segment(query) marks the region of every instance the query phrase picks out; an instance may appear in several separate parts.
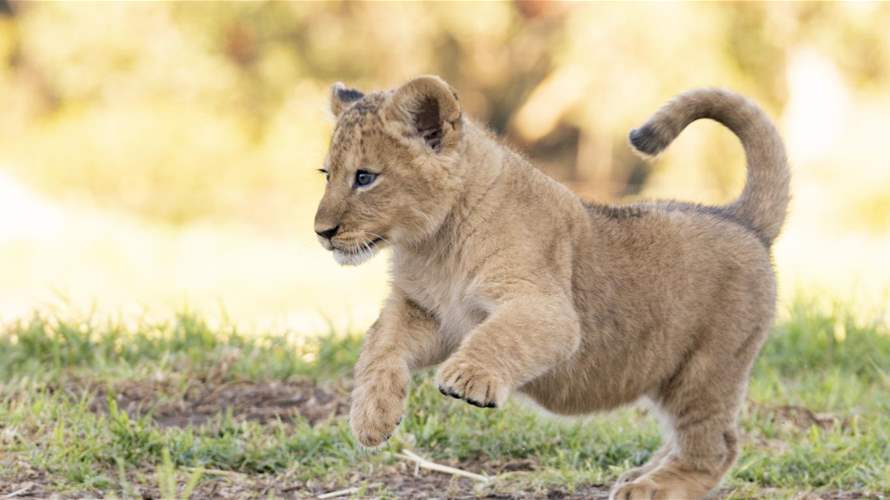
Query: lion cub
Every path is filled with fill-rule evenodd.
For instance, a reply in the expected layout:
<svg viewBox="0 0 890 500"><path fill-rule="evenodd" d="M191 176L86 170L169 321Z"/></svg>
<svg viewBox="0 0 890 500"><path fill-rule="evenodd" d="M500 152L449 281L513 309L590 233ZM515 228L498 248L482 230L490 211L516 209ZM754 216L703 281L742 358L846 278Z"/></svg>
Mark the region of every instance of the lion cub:
<svg viewBox="0 0 890 500"><path fill-rule="evenodd" d="M384 443L400 422L411 371L440 364L436 379L441 393L480 407L499 408L513 391L524 393L544 408L557 414L578 415L616 407L643 399L656 408L666 431L663 445L647 464L622 476L612 490L612 498L700 498L713 489L734 462L738 451L737 417L752 365L774 317L775 288L769 248L782 228L789 199L789 173L781 139L768 118L749 100L725 90L697 89L674 98L629 137L634 148L645 155L657 155L691 122L706 117L722 123L740 138L747 156L747 183L739 199L726 206L705 206L673 201L614 206L585 202L538 170L464 115L456 92L436 76L422 76L390 91L365 94L336 83L332 89L331 109L338 118L324 170L329 180L314 221L319 240L340 264L360 265L386 245L392 248L392 292L368 334L356 368L350 419L355 436L365 447Z"/></svg>

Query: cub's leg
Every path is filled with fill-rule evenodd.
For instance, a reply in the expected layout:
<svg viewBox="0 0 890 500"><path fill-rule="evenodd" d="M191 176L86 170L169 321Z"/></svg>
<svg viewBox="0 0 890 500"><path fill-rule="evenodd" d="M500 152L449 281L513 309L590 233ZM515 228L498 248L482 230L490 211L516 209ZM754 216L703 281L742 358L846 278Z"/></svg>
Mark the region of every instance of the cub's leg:
<svg viewBox="0 0 890 500"><path fill-rule="evenodd" d="M629 482L623 483L619 480L616 484L610 498L620 500L653 499L675 499L690 500L703 498L716 486L734 462L737 455L737 436L736 425L724 415L715 417L699 423L679 436L679 446L673 449L653 468Z"/></svg>
<svg viewBox="0 0 890 500"><path fill-rule="evenodd" d="M580 328L576 313L570 302L554 297L558 294L527 295L506 301L497 306L488 318L471 331L454 354L443 363L437 374L437 382L441 393L462 399L476 406L493 408L503 404L511 390L543 374L575 352L580 344Z"/></svg>
<svg viewBox="0 0 890 500"><path fill-rule="evenodd" d="M700 349L686 360L678 373L665 383L657 395L657 403L668 417L671 427L674 445L654 467L644 466L647 470L628 482L618 482L613 488L610 498L614 500L659 499L700 499L714 489L734 462L738 453L737 418L747 383L751 362L759 347L760 331L745 338L745 343L738 349L725 349L730 334L723 337L715 336L716 342Z"/></svg>
<svg viewBox="0 0 890 500"><path fill-rule="evenodd" d="M621 475L616 482L615 486L631 482L656 468L661 465L662 461L671 454L675 447L675 445L672 440L669 440L657 449L646 463L638 467L628 470Z"/></svg>
<svg viewBox="0 0 890 500"><path fill-rule="evenodd" d="M657 418L659 422L663 437L663 444L655 451L647 462L640 466L626 471L617 479L616 486L622 484L631 482L661 465L663 461L675 451L677 444L674 438L673 420L671 416L662 412L658 405L647 398L649 413Z"/></svg>
<svg viewBox="0 0 890 500"><path fill-rule="evenodd" d="M387 440L401 420L411 371L439 363L451 348L443 343L437 333L439 325L435 319L395 290L384 306L378 319L368 332L354 371L355 383L350 414L350 422L353 433L361 444L368 447L376 446Z"/></svg>

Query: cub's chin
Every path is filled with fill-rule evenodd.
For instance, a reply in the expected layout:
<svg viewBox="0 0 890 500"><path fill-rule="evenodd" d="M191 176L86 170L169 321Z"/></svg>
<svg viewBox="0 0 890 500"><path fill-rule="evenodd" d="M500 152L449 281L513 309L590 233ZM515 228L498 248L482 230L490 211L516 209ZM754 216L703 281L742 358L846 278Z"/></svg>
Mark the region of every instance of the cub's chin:
<svg viewBox="0 0 890 500"><path fill-rule="evenodd" d="M341 265L348 266L357 266L366 262L376 255L380 249L380 244L382 240L377 239L352 251L348 251L336 248L333 249L333 255L336 262Z"/></svg>

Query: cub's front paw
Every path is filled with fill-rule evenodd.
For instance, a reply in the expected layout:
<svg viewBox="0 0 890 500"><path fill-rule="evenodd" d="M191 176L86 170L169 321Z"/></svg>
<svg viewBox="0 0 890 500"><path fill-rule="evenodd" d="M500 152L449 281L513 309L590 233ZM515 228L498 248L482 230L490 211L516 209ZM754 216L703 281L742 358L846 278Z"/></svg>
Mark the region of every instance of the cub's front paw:
<svg viewBox="0 0 890 500"><path fill-rule="evenodd" d="M452 359L445 362L439 370L437 376L438 389L442 394L464 400L474 406L486 408L496 408L504 403L509 392L509 386L489 368L481 367L476 364L458 359Z"/></svg>
<svg viewBox="0 0 890 500"><path fill-rule="evenodd" d="M350 414L350 424L355 437L364 447L375 447L387 441L401 421L402 417L404 396L404 387L400 390L385 389L377 386L372 382L356 388L353 392L353 397Z"/></svg>

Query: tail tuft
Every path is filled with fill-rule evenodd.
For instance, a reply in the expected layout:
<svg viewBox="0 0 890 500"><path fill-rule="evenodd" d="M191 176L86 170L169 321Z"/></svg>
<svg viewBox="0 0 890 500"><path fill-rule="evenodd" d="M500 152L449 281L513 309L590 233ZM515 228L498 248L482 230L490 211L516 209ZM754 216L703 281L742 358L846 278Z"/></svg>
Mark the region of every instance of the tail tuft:
<svg viewBox="0 0 890 500"><path fill-rule="evenodd" d="M648 124L639 128L633 129L629 135L629 140L634 149L640 153L649 156L656 156L666 148L670 141L666 141L661 138L653 126Z"/></svg>

